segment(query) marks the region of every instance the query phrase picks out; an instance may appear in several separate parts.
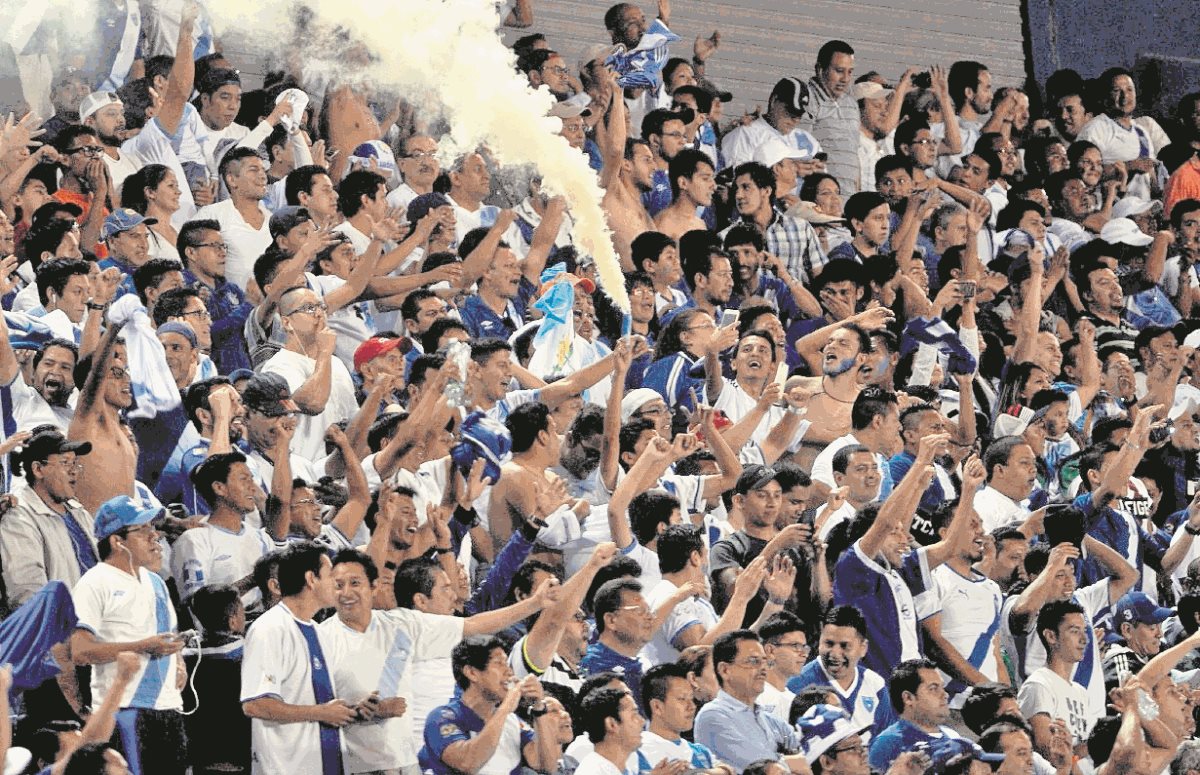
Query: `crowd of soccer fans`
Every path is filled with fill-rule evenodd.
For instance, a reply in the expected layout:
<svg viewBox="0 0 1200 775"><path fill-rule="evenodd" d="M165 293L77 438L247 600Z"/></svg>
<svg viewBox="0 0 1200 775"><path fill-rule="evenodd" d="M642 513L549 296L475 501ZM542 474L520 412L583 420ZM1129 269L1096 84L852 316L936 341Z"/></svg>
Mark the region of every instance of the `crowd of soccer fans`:
<svg viewBox="0 0 1200 775"><path fill-rule="evenodd" d="M857 72L854 41L826 41L807 76L783 73L762 108L738 117L722 110L734 98L704 73L721 51L720 33L680 43L663 0L654 19L625 2L592 19L596 43L580 54L533 30L514 42L515 77L552 94L562 138L596 173L621 272L605 271L577 240L571 208L534 169L501 168L486 147L452 157L439 141L453 131L433 104L388 101L368 83L330 81L297 57L250 89L193 0L98 2L98 56L64 57L46 82L53 116L12 115L0 130L0 486L0 663L0 745L5 773L349 775L866 775L1151 775L1200 773L1200 651L1200 91L1153 118L1139 109L1136 75L1115 65L1092 79L1063 69L1041 84L994 83L985 62L917 63L903 73ZM508 0L497 20L537 29L532 0ZM32 39L72 50L61 19L46 18ZM305 51L310 13L297 12L294 50Z"/></svg>

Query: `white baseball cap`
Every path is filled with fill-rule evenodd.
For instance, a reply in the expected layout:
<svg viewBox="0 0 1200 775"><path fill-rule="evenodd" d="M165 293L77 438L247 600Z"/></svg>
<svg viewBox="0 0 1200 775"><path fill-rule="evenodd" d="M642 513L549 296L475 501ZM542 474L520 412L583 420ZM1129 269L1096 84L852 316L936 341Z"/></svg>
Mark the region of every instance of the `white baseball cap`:
<svg viewBox="0 0 1200 775"><path fill-rule="evenodd" d="M781 138L777 136L772 136L756 147L753 153L752 160L770 168L784 159L808 159L809 155L807 150L803 151L791 147Z"/></svg>
<svg viewBox="0 0 1200 775"><path fill-rule="evenodd" d="M1102 227L1099 235L1102 240L1111 245L1119 243L1135 247L1145 247L1153 243L1153 238L1140 230L1135 222L1128 218L1121 217L1112 219Z"/></svg>
<svg viewBox="0 0 1200 775"><path fill-rule="evenodd" d="M96 91L86 96L81 102L79 112L80 123L99 110L112 104L123 105L122 101L116 93L111 91Z"/></svg>

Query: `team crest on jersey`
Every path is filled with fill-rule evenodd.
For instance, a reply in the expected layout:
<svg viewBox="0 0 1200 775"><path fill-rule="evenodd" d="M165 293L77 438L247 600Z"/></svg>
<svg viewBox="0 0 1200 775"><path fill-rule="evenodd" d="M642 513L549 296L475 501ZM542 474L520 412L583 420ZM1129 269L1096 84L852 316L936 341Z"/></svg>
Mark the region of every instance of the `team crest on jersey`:
<svg viewBox="0 0 1200 775"><path fill-rule="evenodd" d="M874 712L875 708L875 698L871 697L863 697L862 700L863 707L870 712Z"/></svg>
<svg viewBox="0 0 1200 775"><path fill-rule="evenodd" d="M457 726L451 722L447 724L444 724L439 727L439 735L442 737L446 737L458 734L459 730Z"/></svg>

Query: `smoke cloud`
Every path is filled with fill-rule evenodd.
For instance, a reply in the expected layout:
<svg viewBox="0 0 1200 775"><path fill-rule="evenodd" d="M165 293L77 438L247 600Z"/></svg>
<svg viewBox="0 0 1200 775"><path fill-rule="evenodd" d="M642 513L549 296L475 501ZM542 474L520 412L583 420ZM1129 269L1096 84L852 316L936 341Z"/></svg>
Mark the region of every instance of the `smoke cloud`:
<svg viewBox="0 0 1200 775"><path fill-rule="evenodd" d="M373 0L316 0L307 5L313 14L306 33L322 37L337 28L349 54L353 46L362 46L371 56L363 65L315 75L323 80L368 83L376 91L400 94L426 114L444 117L452 132L442 140L442 149L452 155L486 145L500 165L533 165L542 174L544 191L566 197L575 223L575 236L580 249L595 258L602 286L622 310L629 310L624 281L600 204L603 193L585 157L558 135L561 120L546 116L554 100L547 90L535 91L515 69L515 56L499 39L497 10L494 0L405 0L396 3ZM303 51L288 51L291 42L282 30L292 29L295 5L291 0L206 0L218 38L230 35L249 41L275 61L302 61L307 69L315 64Z"/></svg>

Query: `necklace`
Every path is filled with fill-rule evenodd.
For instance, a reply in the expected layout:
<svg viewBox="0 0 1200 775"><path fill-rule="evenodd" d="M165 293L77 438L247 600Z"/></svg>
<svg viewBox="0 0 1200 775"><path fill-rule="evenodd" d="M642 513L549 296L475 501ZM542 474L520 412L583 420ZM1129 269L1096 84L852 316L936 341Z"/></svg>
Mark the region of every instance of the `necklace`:
<svg viewBox="0 0 1200 775"><path fill-rule="evenodd" d="M821 382L822 392L825 395L836 402L844 404L853 404L855 399L845 400L835 397L826 387L826 381L829 377L823 377Z"/></svg>

